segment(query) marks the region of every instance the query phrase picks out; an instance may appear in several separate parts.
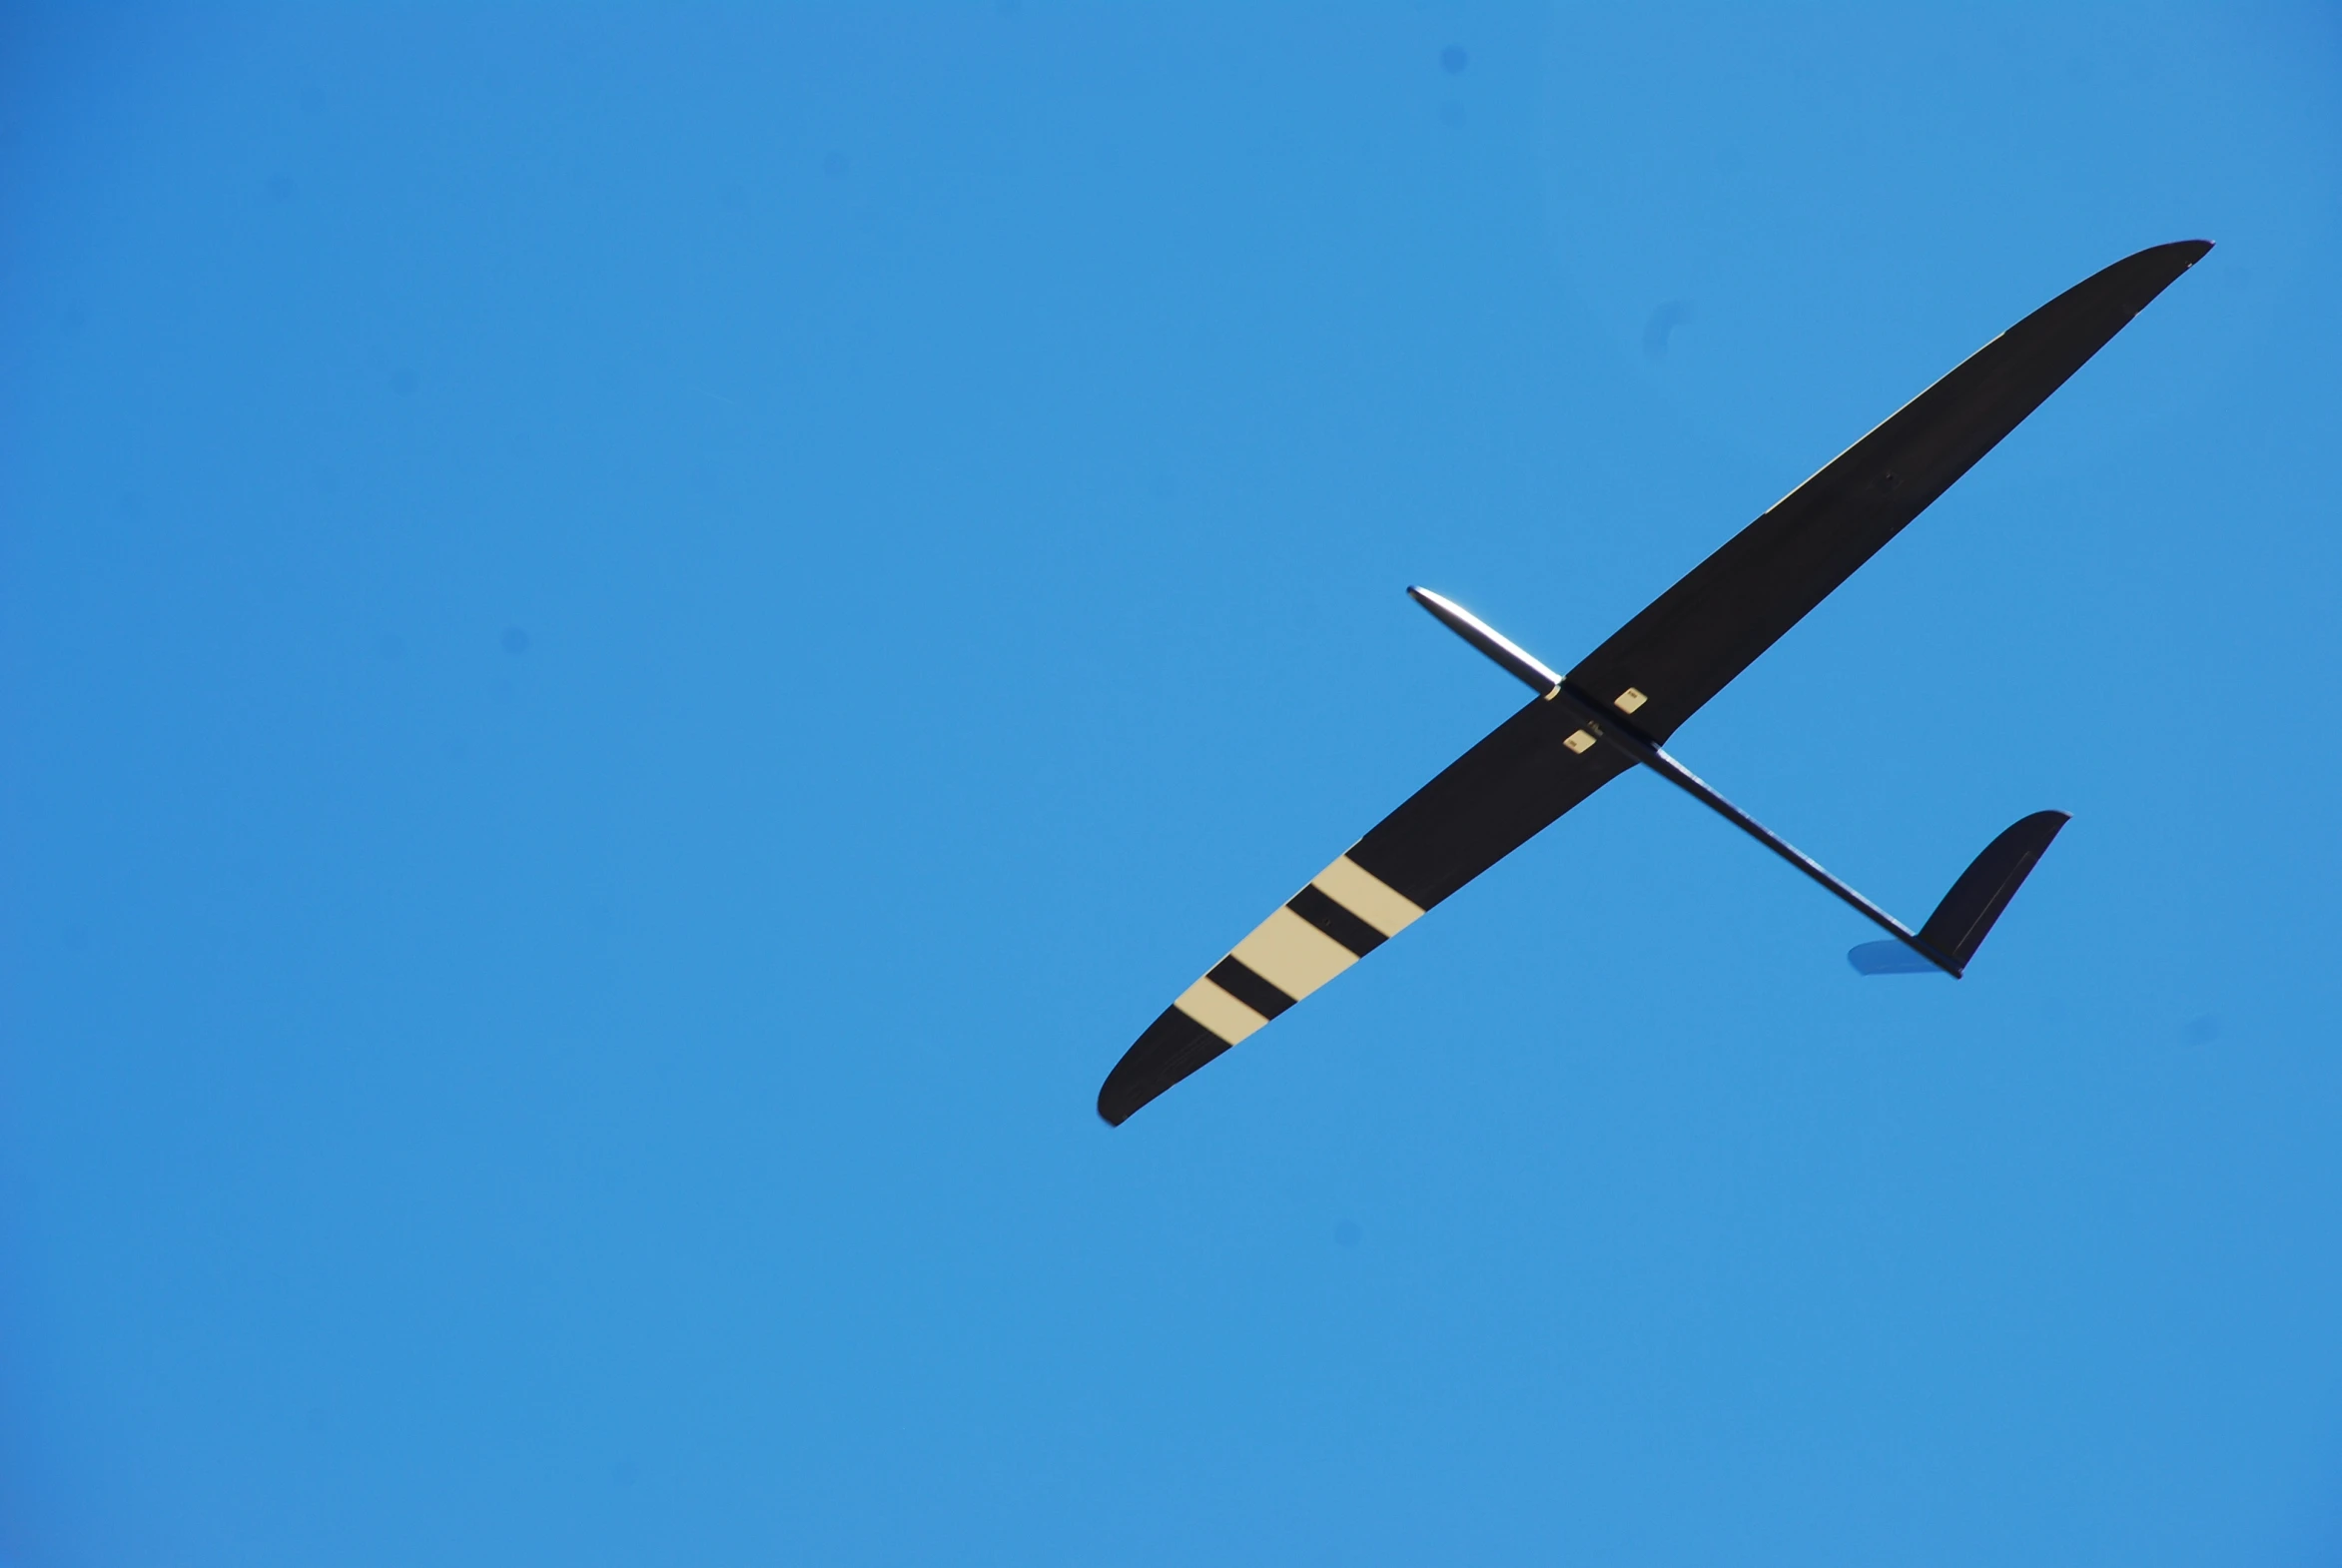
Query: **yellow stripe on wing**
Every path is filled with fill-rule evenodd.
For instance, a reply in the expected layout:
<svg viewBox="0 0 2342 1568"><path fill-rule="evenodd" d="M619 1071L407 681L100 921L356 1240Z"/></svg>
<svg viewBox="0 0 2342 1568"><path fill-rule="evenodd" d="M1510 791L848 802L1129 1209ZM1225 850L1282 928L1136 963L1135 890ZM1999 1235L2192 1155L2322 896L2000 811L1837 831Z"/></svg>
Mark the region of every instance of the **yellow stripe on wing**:
<svg viewBox="0 0 2342 1568"><path fill-rule="evenodd" d="M1312 884L1387 937L1394 936L1426 912L1344 855L1314 878Z"/></svg>
<svg viewBox="0 0 2342 1568"><path fill-rule="evenodd" d="M1266 1023L1267 1019L1229 994L1207 977L1197 981L1175 1000L1174 1007L1230 1046L1239 1043Z"/></svg>

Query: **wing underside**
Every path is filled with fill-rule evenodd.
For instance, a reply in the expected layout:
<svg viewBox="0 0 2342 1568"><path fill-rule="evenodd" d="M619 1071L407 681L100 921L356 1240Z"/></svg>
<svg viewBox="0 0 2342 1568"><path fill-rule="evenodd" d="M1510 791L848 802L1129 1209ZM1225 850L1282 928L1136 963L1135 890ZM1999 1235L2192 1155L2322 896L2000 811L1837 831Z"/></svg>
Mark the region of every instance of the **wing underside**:
<svg viewBox="0 0 2342 1568"><path fill-rule="evenodd" d="M1659 743L1905 527L2210 247L2194 240L2141 251L2077 285L1986 345L1727 542L1570 671L1573 693ZM1116 1124L1318 989L1635 763L1619 747L1594 741L1564 703L1535 699L1423 787L1277 910L1166 1010L1120 1060L1099 1094L1099 1114Z"/></svg>
<svg viewBox="0 0 2342 1568"><path fill-rule="evenodd" d="M1126 1053L1100 1091L1099 1115L1115 1125L1337 976L1633 764L1615 747L1573 747L1578 725L1559 704L1534 699L1411 797L1278 909L1167 1009Z"/></svg>
<svg viewBox="0 0 2342 1568"><path fill-rule="evenodd" d="M1633 722L1660 743L1877 552L2029 414L2161 292L2211 249L2207 242L2187 241L2150 248L2116 263L2052 300L1995 339L1884 421L1693 569L1569 672L1573 687L1607 705L1629 689L1640 693Z"/></svg>

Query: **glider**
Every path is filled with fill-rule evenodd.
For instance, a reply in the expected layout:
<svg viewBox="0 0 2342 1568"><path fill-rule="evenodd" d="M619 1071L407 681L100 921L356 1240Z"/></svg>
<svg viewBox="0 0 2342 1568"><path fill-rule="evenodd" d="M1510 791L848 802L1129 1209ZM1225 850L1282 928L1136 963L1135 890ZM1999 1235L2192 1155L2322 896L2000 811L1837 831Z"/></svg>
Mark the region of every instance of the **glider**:
<svg viewBox="0 0 2342 1568"><path fill-rule="evenodd" d="M2146 249L2106 268L2029 315L1928 389L1736 535L1563 676L1452 601L1422 588L1408 589L1417 602L1536 693L1530 702L1416 793L1269 916L1147 1028L1106 1079L1097 1101L1101 1118L1116 1126L1389 940L1612 779L1641 764L1732 821L1889 934L1848 954L1863 974L1939 971L1958 979L2005 906L2068 818L2055 810L2026 816L1991 842L1915 932L1731 804L1663 749L1672 733L1893 538L2212 247L2192 240Z"/></svg>

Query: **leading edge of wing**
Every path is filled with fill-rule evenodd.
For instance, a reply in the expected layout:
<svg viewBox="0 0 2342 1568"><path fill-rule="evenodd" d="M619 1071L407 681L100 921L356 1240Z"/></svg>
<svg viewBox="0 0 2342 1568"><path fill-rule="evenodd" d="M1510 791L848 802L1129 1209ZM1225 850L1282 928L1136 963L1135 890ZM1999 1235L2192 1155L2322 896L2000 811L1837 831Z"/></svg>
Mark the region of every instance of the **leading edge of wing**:
<svg viewBox="0 0 2342 1568"><path fill-rule="evenodd" d="M2198 239L2149 248L2115 263L2036 310L1938 381L1713 553L1570 671L1571 684L1600 702L1632 688L1647 699L1633 711L1642 732L1662 742L1982 457L2212 246Z"/></svg>
<svg viewBox="0 0 2342 1568"><path fill-rule="evenodd" d="M1141 1035L1106 1079L1097 1101L1100 1117L1118 1127L1142 1107L1254 1033L1635 764L1617 746L1573 747L1578 722L1560 705L1541 699L1531 701L1398 807L1191 986Z"/></svg>

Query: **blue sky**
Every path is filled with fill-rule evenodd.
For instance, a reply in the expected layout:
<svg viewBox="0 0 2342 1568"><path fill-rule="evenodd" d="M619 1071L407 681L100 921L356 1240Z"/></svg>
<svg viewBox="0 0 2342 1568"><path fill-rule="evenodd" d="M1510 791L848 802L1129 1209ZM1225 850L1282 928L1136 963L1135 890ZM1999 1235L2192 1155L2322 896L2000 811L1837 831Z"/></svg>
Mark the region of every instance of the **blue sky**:
<svg viewBox="0 0 2342 1568"><path fill-rule="evenodd" d="M917 8L15 7L0 25L0 1559L27 1567L145 1563L2331 1563L2342 1554L2342 1096L2336 466L2342 27L2323 6L1072 8L1019 3ZM1317 998L1114 1132L1091 1099L1136 1032L1264 912L1516 705L1519 691L1402 597L1425 582L1565 666L1837 450L2027 310L2130 250L2199 235L2219 247L1906 534L1675 738L1674 750L1749 809L1909 919L2006 822L2051 805L2075 817L1962 982L1856 977L1861 922L1654 778L1623 778Z"/></svg>

